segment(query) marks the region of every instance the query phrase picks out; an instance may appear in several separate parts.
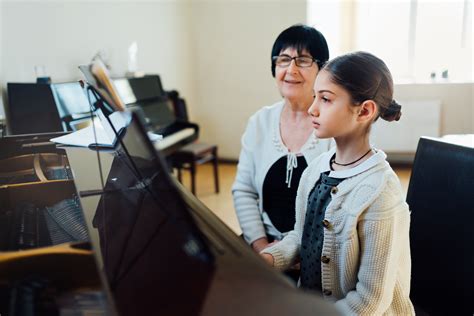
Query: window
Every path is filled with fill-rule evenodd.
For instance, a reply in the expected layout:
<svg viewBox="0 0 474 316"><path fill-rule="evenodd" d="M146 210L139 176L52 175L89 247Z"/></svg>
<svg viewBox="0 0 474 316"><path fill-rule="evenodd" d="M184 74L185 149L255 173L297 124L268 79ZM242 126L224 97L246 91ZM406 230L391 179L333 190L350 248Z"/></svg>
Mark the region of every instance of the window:
<svg viewBox="0 0 474 316"><path fill-rule="evenodd" d="M383 59L390 68L396 82L428 82L432 80L448 80L456 82L473 81L472 22L472 0L454 0L450 1L430 0L358 0L352 1L338 0L330 2L326 0L313 0L308 2L308 24L313 25L325 35L329 44L332 57L352 51L363 50L373 53ZM444 71L447 78L442 78ZM435 78L430 78L434 72Z"/></svg>

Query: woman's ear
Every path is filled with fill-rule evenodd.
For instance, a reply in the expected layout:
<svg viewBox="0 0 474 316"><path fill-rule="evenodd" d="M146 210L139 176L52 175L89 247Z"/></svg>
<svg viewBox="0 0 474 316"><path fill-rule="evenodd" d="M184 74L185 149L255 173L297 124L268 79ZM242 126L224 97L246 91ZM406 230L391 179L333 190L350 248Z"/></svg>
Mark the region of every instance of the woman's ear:
<svg viewBox="0 0 474 316"><path fill-rule="evenodd" d="M372 121L374 120L376 116L378 111L376 103L372 100L366 100L361 104L359 108L357 120L361 122Z"/></svg>

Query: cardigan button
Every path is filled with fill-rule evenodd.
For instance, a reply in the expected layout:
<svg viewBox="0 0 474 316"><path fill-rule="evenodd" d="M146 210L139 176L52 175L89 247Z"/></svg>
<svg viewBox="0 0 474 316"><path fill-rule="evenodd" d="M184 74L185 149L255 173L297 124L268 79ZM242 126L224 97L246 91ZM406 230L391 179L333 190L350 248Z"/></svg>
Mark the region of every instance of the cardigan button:
<svg viewBox="0 0 474 316"><path fill-rule="evenodd" d="M332 186L331 193L332 194L336 194L338 191L338 189L335 185L333 188Z"/></svg>
<svg viewBox="0 0 474 316"><path fill-rule="evenodd" d="M325 289L324 288L323 293L324 295L328 296L332 295L332 291Z"/></svg>
<svg viewBox="0 0 474 316"><path fill-rule="evenodd" d="M321 262L325 263L326 264L330 262L330 258L326 256L322 256L321 258Z"/></svg>
<svg viewBox="0 0 474 316"><path fill-rule="evenodd" d="M322 224L325 228L329 229L331 225L329 221L325 219L323 221L322 219Z"/></svg>

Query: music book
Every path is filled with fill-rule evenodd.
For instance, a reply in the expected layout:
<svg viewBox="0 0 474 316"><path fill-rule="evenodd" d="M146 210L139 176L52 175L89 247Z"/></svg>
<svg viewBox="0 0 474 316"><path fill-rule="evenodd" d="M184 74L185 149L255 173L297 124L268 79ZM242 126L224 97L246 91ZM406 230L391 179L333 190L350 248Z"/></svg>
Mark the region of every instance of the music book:
<svg viewBox="0 0 474 316"><path fill-rule="evenodd" d="M65 145L82 147L103 148L114 148L117 141L114 131L108 123L103 124L100 122L105 122L106 118L102 118L99 120L94 120L94 123L87 127L72 133L62 136L50 139L50 141L60 144ZM118 111L111 114L109 118L116 131L120 134L129 123L130 121L130 112L120 112ZM152 142L157 141L162 139L162 135L151 133L149 131L148 136ZM97 113L99 118L103 115L100 109Z"/></svg>

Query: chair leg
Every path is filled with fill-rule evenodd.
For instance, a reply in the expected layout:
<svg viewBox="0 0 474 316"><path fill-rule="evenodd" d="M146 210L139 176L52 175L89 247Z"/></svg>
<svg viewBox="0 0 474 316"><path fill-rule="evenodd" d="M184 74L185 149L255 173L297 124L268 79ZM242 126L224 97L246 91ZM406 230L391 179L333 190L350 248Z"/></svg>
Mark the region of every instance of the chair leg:
<svg viewBox="0 0 474 316"><path fill-rule="evenodd" d="M217 148L216 148L213 153L214 156L213 161L214 176L215 188L215 192L218 193L219 193L219 185L218 168L218 163L217 152Z"/></svg>
<svg viewBox="0 0 474 316"><path fill-rule="evenodd" d="M182 173L181 168L177 168L178 174L178 180L181 184L182 182Z"/></svg>
<svg viewBox="0 0 474 316"><path fill-rule="evenodd" d="M191 181L191 190L194 195L196 195L196 187L195 182L196 182L195 178L196 170L196 164L194 160L190 165Z"/></svg>

